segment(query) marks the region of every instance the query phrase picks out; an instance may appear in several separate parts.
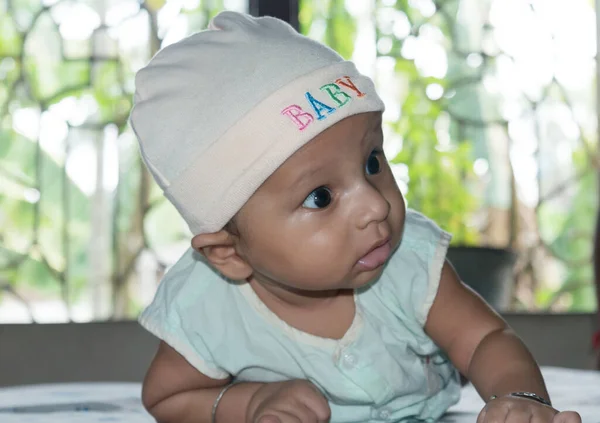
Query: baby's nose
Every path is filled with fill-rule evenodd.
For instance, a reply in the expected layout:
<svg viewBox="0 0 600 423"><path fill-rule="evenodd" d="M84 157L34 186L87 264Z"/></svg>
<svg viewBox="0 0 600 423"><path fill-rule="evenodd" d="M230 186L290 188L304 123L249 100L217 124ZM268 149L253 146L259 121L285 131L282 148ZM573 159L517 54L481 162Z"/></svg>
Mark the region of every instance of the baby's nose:
<svg viewBox="0 0 600 423"><path fill-rule="evenodd" d="M356 201L357 213L357 224L360 229L365 228L372 223L379 223L387 219L390 211L390 205L387 200L377 188L367 183L362 190Z"/></svg>

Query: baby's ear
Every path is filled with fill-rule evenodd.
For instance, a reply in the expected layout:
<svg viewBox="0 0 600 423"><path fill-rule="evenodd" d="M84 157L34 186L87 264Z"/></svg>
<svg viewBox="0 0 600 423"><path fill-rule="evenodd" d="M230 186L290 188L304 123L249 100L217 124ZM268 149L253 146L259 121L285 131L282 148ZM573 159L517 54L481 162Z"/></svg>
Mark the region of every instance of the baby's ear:
<svg viewBox="0 0 600 423"><path fill-rule="evenodd" d="M195 235L192 241L192 247L201 254L222 274L229 279L238 281L245 280L251 276L253 272L251 267L244 258L239 255L236 249L236 237L225 228L215 233Z"/></svg>

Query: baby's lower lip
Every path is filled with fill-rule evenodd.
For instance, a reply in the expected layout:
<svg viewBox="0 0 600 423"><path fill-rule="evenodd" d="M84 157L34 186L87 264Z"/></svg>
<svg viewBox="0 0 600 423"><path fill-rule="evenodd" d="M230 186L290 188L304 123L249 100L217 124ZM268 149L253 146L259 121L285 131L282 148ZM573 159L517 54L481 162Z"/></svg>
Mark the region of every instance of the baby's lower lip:
<svg viewBox="0 0 600 423"><path fill-rule="evenodd" d="M389 257L391 253L391 246L389 241L384 244L376 248L367 254L358 261L360 267L365 270L374 270L382 265L386 262Z"/></svg>

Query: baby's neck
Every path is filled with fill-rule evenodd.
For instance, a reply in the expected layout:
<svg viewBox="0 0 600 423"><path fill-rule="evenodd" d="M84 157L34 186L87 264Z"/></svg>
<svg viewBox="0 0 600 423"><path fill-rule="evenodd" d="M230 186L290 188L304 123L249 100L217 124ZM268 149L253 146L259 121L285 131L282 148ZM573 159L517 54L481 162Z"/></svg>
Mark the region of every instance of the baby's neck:
<svg viewBox="0 0 600 423"><path fill-rule="evenodd" d="M272 312L289 325L301 331L324 338L341 339L351 326L355 315L354 290L316 291L300 292L278 287L264 285L256 281L249 281L252 288L260 299Z"/></svg>
<svg viewBox="0 0 600 423"><path fill-rule="evenodd" d="M260 282L255 279L250 279L248 282L259 297L271 309L271 304L277 307L284 307L307 311L313 311L329 307L331 303L336 301L339 297L354 292L351 290L343 290L339 289L333 290L314 291L300 290L288 287Z"/></svg>

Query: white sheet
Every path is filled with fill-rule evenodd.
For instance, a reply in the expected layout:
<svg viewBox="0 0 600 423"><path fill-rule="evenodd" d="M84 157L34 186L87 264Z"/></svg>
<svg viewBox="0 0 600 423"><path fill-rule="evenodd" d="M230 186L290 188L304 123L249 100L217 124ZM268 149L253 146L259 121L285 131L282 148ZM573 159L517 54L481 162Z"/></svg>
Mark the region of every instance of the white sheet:
<svg viewBox="0 0 600 423"><path fill-rule="evenodd" d="M61 384L0 388L0 423L154 423L153 419L144 411L140 401L141 385L133 383L80 383L76 384ZM578 411L582 416L584 423L600 423L600 372L573 370L554 368L544 368L543 372L554 404L558 409L572 409ZM441 422L448 423L475 423L477 414L484 404L471 386L466 386L463 391L461 402L451 410Z"/></svg>

